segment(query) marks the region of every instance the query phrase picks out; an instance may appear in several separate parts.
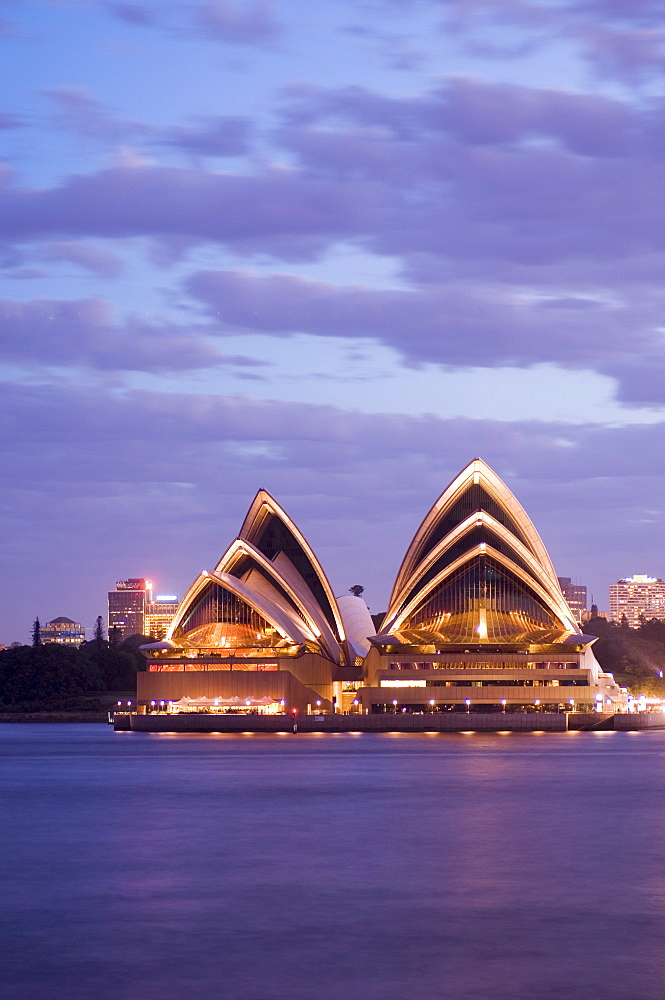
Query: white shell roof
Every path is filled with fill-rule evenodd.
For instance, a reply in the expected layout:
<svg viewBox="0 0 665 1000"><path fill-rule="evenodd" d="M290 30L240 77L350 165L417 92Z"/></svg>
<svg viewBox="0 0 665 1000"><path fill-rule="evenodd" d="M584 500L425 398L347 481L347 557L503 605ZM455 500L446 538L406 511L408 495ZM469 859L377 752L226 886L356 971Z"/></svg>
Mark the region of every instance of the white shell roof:
<svg viewBox="0 0 665 1000"><path fill-rule="evenodd" d="M356 656L365 658L371 645L368 637L374 635L376 630L369 611L362 597L348 594L336 598L341 613L347 638L352 650Z"/></svg>

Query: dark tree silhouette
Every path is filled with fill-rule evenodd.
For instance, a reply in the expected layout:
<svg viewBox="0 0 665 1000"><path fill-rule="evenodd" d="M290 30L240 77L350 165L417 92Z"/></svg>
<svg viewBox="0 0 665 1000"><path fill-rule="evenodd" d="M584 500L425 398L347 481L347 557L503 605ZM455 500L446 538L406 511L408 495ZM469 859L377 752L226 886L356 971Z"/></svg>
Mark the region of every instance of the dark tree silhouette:
<svg viewBox="0 0 665 1000"><path fill-rule="evenodd" d="M40 622L38 616L33 623L31 632L32 646L38 646L42 644L41 635L41 627Z"/></svg>
<svg viewBox="0 0 665 1000"><path fill-rule="evenodd" d="M349 591L355 596L361 596L363 593L365 588L360 585L354 585L349 588Z"/></svg>
<svg viewBox="0 0 665 1000"><path fill-rule="evenodd" d="M36 647L23 646L0 651L0 703L4 706L25 706L33 710L74 707L67 702L87 692L104 690L104 681L97 666L76 648L56 643L43 643Z"/></svg>
<svg viewBox="0 0 665 1000"><path fill-rule="evenodd" d="M93 640L95 644L95 649L100 650L103 648L105 640L102 616L101 615L96 618L94 630Z"/></svg>

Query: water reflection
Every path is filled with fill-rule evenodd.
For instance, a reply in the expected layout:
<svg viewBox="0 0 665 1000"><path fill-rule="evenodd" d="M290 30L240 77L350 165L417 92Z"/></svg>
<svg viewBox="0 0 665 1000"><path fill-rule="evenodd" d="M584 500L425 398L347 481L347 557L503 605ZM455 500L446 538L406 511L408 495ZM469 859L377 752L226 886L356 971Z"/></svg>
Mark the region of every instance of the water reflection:
<svg viewBox="0 0 665 1000"><path fill-rule="evenodd" d="M5 911L3 998L95 1000L284 1000L428 1000L447 996L462 1000L658 1000L662 999L664 907L665 734L447 734L296 736L114 734L102 726L0 726L3 906Z"/></svg>

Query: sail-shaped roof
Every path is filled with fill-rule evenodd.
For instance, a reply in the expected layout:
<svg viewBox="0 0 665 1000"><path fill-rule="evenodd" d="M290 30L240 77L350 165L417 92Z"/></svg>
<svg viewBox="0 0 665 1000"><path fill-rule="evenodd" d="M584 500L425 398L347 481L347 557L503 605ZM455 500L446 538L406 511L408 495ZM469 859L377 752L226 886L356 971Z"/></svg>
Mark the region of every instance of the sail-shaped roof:
<svg viewBox="0 0 665 1000"><path fill-rule="evenodd" d="M400 634L405 642L550 642L579 631L563 597L550 558L531 520L508 488L481 459L474 459L451 483L429 511L412 540L397 575L382 633Z"/></svg>
<svg viewBox="0 0 665 1000"><path fill-rule="evenodd" d="M194 582L185 596L166 638L183 646L204 649L275 649L316 643L316 637L304 621L282 603L275 602L228 574L204 571Z"/></svg>
<svg viewBox="0 0 665 1000"><path fill-rule="evenodd" d="M317 602L312 600L309 588L303 588L301 582L293 573L285 572L285 564L281 561L281 570L257 548L244 538L237 538L229 547L220 560L215 572L225 572L242 581L254 591L279 605L288 607L304 622L323 648L327 656L336 661L339 659L339 642L323 610Z"/></svg>
<svg viewBox="0 0 665 1000"><path fill-rule="evenodd" d="M255 498L243 523L240 534L224 553L213 572L204 572L194 582L185 596L166 638L182 646L203 650L226 649L289 650L305 647L339 664L344 660L345 638L341 615L328 580L308 543L292 521L270 494L261 489Z"/></svg>
<svg viewBox="0 0 665 1000"><path fill-rule="evenodd" d="M345 638L342 620L332 589L322 568L312 549L293 521L267 491L260 490L251 505L238 537L254 545L299 592L302 600L308 604L313 612L322 613L339 643L343 642Z"/></svg>

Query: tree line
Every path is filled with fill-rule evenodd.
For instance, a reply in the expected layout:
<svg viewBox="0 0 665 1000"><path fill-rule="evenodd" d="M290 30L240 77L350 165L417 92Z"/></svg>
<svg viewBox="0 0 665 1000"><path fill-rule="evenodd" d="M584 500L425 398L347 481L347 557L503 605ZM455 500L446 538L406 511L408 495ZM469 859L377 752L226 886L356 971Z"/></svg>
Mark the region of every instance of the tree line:
<svg viewBox="0 0 665 1000"><path fill-rule="evenodd" d="M665 620L641 616L639 627L632 629L624 615L620 622L610 621L595 614L596 608L592 606L592 616L583 626L584 634L599 636L593 647L593 651L603 670L613 673L618 683L628 687L636 693L641 693L665 696L665 681L662 676L665 672Z"/></svg>
<svg viewBox="0 0 665 1000"><path fill-rule="evenodd" d="M111 692L129 692L135 690L137 672L145 668L145 659L137 649L141 644L151 641L151 637L139 635L115 642L105 639L100 617L97 622L92 640L83 643L78 647L52 642L42 643L39 633L39 622L36 618L32 631L32 644L0 650L0 711L26 711L78 709L92 695L99 695Z"/></svg>

